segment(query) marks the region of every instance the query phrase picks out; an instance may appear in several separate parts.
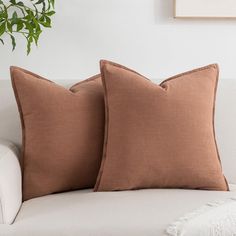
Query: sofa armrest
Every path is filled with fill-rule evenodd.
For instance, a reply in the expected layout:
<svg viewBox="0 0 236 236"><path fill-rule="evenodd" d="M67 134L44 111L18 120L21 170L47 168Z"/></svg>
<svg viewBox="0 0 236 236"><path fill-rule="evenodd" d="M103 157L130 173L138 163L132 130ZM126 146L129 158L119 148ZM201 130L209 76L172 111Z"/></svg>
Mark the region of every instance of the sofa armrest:
<svg viewBox="0 0 236 236"><path fill-rule="evenodd" d="M18 150L13 144L0 141L0 224L12 224L21 206L22 202L22 181L21 170L18 158Z"/></svg>

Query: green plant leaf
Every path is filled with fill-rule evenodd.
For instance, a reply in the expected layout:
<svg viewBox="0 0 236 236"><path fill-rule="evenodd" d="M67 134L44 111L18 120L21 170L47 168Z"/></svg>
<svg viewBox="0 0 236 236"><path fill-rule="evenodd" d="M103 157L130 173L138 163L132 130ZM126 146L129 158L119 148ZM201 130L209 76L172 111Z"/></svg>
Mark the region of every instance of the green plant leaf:
<svg viewBox="0 0 236 236"><path fill-rule="evenodd" d="M16 4L16 5L20 6L24 6L24 3L21 1Z"/></svg>
<svg viewBox="0 0 236 236"><path fill-rule="evenodd" d="M45 2L42 3L43 5L42 11L45 12L46 10L46 6Z"/></svg>
<svg viewBox="0 0 236 236"><path fill-rule="evenodd" d="M9 2L14 5L16 5L16 0L10 0Z"/></svg>
<svg viewBox="0 0 236 236"><path fill-rule="evenodd" d="M4 4L4 10L3 14L4 14L3 16L6 20L8 17L8 11L6 6Z"/></svg>
<svg viewBox="0 0 236 236"><path fill-rule="evenodd" d="M41 4L42 3L46 1L44 0L39 0L34 4Z"/></svg>
<svg viewBox="0 0 236 236"><path fill-rule="evenodd" d="M47 16L51 16L55 14L57 12L53 11L48 12L46 14Z"/></svg>
<svg viewBox="0 0 236 236"><path fill-rule="evenodd" d="M16 44L15 37L12 35L10 35L12 42L12 51L14 51L16 46Z"/></svg>
<svg viewBox="0 0 236 236"><path fill-rule="evenodd" d="M28 56L31 50L31 44L33 41L32 37L31 36L27 38L27 54Z"/></svg>
<svg viewBox="0 0 236 236"><path fill-rule="evenodd" d="M38 34L34 34L33 36L36 46L38 46L38 42L40 34L41 33L36 33Z"/></svg>
<svg viewBox="0 0 236 236"><path fill-rule="evenodd" d="M25 26L25 27L29 32L29 34L32 34L33 32L33 28L29 22L24 22Z"/></svg>
<svg viewBox="0 0 236 236"><path fill-rule="evenodd" d="M54 9L55 6L55 0L50 0L51 3Z"/></svg>
<svg viewBox="0 0 236 236"><path fill-rule="evenodd" d="M26 12L28 14L29 18L27 19L29 19L33 16L33 12L31 10L27 9Z"/></svg>
<svg viewBox="0 0 236 236"><path fill-rule="evenodd" d="M0 36L2 36L5 32L6 28L5 23L2 23L0 26Z"/></svg>
<svg viewBox="0 0 236 236"><path fill-rule="evenodd" d="M7 28L10 32L11 34L12 32L12 26L10 22L8 20L7 22L6 25L7 23Z"/></svg>
<svg viewBox="0 0 236 236"><path fill-rule="evenodd" d="M45 16L46 22L47 23L51 26L51 19L47 16Z"/></svg>
<svg viewBox="0 0 236 236"><path fill-rule="evenodd" d="M16 28L17 32L18 32L22 30L24 26L23 22L21 21L23 20L19 20L17 23L17 30Z"/></svg>
<svg viewBox="0 0 236 236"><path fill-rule="evenodd" d="M4 43L3 39L0 38L0 42L4 45Z"/></svg>
<svg viewBox="0 0 236 236"><path fill-rule="evenodd" d="M27 4L22 0L5 0L7 1L0 0L0 39L1 43L5 43L1 37L5 33L9 35L11 40L13 50L15 50L16 44L16 39L15 35L18 34L22 36L26 39L27 45L27 54L29 54L31 50L32 44L38 45L38 42L43 29L44 28L50 28L52 21L52 17L55 13L54 8L55 0L28 0L32 4Z"/></svg>
<svg viewBox="0 0 236 236"><path fill-rule="evenodd" d="M15 10L12 16L11 22L12 26L15 24L17 24L20 19L20 17L19 19L17 13Z"/></svg>
<svg viewBox="0 0 236 236"><path fill-rule="evenodd" d="M14 13L12 15L12 19L17 20L18 18L17 12L15 10Z"/></svg>
<svg viewBox="0 0 236 236"><path fill-rule="evenodd" d="M45 16L44 19L47 21L40 21L39 23L45 27L48 28L52 27L51 26L51 19L49 17Z"/></svg>
<svg viewBox="0 0 236 236"><path fill-rule="evenodd" d="M52 27L46 22L40 22L41 25L47 28L48 28Z"/></svg>

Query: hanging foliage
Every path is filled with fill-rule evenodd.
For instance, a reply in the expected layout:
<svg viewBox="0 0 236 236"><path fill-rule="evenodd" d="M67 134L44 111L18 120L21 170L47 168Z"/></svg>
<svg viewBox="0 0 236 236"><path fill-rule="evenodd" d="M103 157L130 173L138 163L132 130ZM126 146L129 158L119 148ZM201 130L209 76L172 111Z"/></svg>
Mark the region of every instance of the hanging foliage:
<svg viewBox="0 0 236 236"><path fill-rule="evenodd" d="M44 27L45 28L51 28L51 17L55 14L54 7L54 0L30 0L20 1L14 0L6 1L0 0L0 41L3 45L5 40L10 39L12 44L12 50L14 50L16 46L16 40L15 36L18 34L22 35L26 39L27 45L27 54L30 54L32 44L38 45L38 41Z"/></svg>

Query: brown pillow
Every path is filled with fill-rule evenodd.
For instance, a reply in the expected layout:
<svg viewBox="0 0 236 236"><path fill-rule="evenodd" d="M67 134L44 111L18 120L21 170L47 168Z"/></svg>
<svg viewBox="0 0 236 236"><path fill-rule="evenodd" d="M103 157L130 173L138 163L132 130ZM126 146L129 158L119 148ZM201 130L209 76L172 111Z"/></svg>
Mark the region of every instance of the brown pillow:
<svg viewBox="0 0 236 236"><path fill-rule="evenodd" d="M11 67L11 72L12 82L22 122L23 142L22 148L23 190L23 199L27 200L32 198L63 191L94 187L99 169L102 156L102 152L104 129L104 100L103 89L100 75L91 78L75 85L68 90L54 83L28 71L15 67Z"/></svg>
<svg viewBox="0 0 236 236"><path fill-rule="evenodd" d="M228 185L223 175L215 138L214 125L214 111L216 90L218 78L218 65L211 65L178 75L166 80L159 85L153 83L139 74L115 63L102 61L101 66L102 79L105 91L106 126L102 165L97 180L95 191L125 190L145 188L184 188L210 190L228 190Z"/></svg>

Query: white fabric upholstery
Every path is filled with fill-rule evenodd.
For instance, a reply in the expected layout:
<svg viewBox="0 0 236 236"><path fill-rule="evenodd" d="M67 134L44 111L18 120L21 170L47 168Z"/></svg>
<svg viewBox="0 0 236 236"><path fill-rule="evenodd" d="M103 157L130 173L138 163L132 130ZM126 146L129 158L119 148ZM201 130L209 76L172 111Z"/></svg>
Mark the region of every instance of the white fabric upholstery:
<svg viewBox="0 0 236 236"><path fill-rule="evenodd" d="M181 217L176 221L171 224L166 231L168 232L169 236L202 236L231 236L235 235L236 229L236 198L231 198L221 201L212 201Z"/></svg>
<svg viewBox="0 0 236 236"><path fill-rule="evenodd" d="M194 210L209 202L220 200L236 196L236 191L228 192L205 191L195 190L156 190L122 191L124 192L105 192L95 193L90 190L84 190L52 195L34 199L24 202L20 211L13 225L0 225L0 235L4 236L94 236L160 236L164 235L165 230L169 224L185 214Z"/></svg>
<svg viewBox="0 0 236 236"><path fill-rule="evenodd" d="M13 145L9 143L0 142L0 224L11 224L14 220L18 212L22 202L22 195L21 176L21 172L19 162L17 158L17 154L18 152L17 148Z"/></svg>
<svg viewBox="0 0 236 236"><path fill-rule="evenodd" d="M230 191L235 191L236 193L236 184L230 184L229 187L230 187Z"/></svg>

